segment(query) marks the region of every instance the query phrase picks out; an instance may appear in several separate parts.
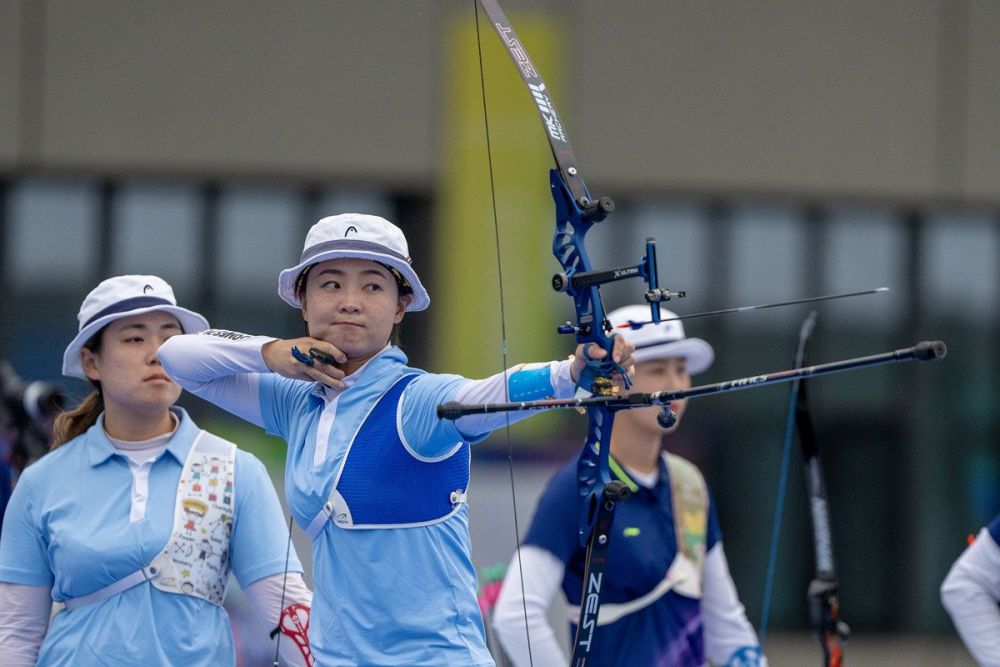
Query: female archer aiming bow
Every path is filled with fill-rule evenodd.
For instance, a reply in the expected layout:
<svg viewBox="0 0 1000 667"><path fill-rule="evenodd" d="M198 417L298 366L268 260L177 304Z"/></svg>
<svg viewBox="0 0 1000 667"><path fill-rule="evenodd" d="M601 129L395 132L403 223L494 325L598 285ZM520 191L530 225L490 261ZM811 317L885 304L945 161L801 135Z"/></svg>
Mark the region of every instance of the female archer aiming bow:
<svg viewBox="0 0 1000 667"><path fill-rule="evenodd" d="M278 293L290 306L300 308L309 336L290 340L215 331L175 337L160 349L160 357L170 374L190 391L285 439L288 444L285 486L291 512L313 541L315 596L309 633L312 650L322 665L492 666L476 595L476 576L471 560L466 504L471 446L510 420L504 415L471 415L452 421L437 418L436 406L449 401L482 402L572 396L574 384L586 362L581 346L569 360L516 366L490 378L474 381L455 375L433 374L407 366L407 357L391 338L406 312L426 309L430 298L411 265L404 233L385 219L370 215L344 214L321 219L307 234L300 262L279 274ZM622 374L632 368L632 345L616 337L612 358ZM595 345L589 352L593 359L606 359L606 352Z"/></svg>

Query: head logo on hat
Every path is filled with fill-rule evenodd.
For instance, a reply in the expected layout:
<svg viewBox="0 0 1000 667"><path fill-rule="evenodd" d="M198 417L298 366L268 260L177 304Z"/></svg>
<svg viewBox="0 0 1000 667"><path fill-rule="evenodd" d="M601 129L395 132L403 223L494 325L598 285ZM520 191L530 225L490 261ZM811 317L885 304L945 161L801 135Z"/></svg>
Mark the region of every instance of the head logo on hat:
<svg viewBox="0 0 1000 667"><path fill-rule="evenodd" d="M193 333L209 328L208 322L199 314L176 305L176 300L170 285L155 275L125 275L110 278L103 281L87 295L80 308L78 315L79 326L78 333L65 350L62 369L64 375L86 379L80 359L80 350L84 344L108 324L115 320L152 311L165 311L177 317L184 333Z"/></svg>
<svg viewBox="0 0 1000 667"><path fill-rule="evenodd" d="M607 318L618 333L635 346L634 358L636 363L670 357L682 357L686 359L688 373L694 375L707 369L714 361L714 351L710 344L700 338L686 338L682 322L675 319L657 324L646 324L637 329L616 327L633 322L648 322L650 314L649 305L632 305L620 308L608 313ZM677 317L673 312L660 308L661 318L668 319Z"/></svg>
<svg viewBox="0 0 1000 667"><path fill-rule="evenodd" d="M407 307L406 311L418 311L428 307L430 298L411 265L407 242L402 231L390 222L378 216L354 213L348 213L323 218L310 229L306 237L300 260L296 265L282 271L278 278L278 294L289 305L300 308L302 304L296 293L296 283L301 273L310 266L328 260L346 258L365 259L381 263L397 271L413 290L413 297Z"/></svg>

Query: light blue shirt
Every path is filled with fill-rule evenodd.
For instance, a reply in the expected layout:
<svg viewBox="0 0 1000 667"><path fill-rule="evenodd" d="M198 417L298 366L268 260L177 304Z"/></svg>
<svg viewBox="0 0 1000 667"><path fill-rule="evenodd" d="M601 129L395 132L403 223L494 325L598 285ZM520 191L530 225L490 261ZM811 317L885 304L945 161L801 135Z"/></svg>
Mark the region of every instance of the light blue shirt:
<svg viewBox="0 0 1000 667"><path fill-rule="evenodd" d="M467 509L463 508L451 518L430 526L389 529L343 529L329 522L313 543L314 595L309 634L313 653L323 667L363 665L369 667L394 665L448 667L493 666L476 597L476 574L472 564ZM434 457L449 452L464 439L453 422L436 418L436 405L453 399L466 379L453 375L434 375L406 367L406 355L397 348L387 348L360 370L350 388L327 398L321 385L266 374L260 376L260 407L266 430L287 440L286 492L289 505L299 525L307 526L326 501L351 440L377 399L405 373L422 373L403 393L401 425L405 440L419 456ZM322 420L330 436L316 443Z"/></svg>
<svg viewBox="0 0 1000 667"><path fill-rule="evenodd" d="M87 431L27 468L18 482L4 518L0 551L0 582L51 587L55 601L87 595L149 564L165 545L172 531L177 487L183 464L199 429L183 410L173 409L180 422L173 437L151 467L146 517L130 523L132 474L125 456L116 450L105 434L102 417ZM55 615L39 652L38 665L220 666L236 663L232 634L226 611L200 598L164 592L145 582L112 597ZM284 572L288 534L277 497L263 465L249 453L237 451L235 474L235 508L230 550L231 569L242 588L261 578ZM288 569L301 573L302 568L294 554Z"/></svg>

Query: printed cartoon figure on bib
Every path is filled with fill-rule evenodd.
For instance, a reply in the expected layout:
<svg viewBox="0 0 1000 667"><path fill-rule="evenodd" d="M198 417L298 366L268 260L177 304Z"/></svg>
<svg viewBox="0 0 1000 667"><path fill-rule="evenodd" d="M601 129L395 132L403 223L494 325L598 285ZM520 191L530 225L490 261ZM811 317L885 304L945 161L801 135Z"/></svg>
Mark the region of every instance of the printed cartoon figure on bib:
<svg viewBox="0 0 1000 667"><path fill-rule="evenodd" d="M203 432L192 447L179 481L173 531L169 548L154 560L153 566L159 566L158 574L170 572L169 576L151 579L151 583L162 590L183 590L187 594L203 598L217 605L222 605L229 580L230 568L228 556L234 509L231 495L220 498L203 487L195 477L195 470L203 467L210 457L215 458L220 452L224 457L218 471L210 473L208 490L221 478L231 491L233 484L236 448L232 444Z"/></svg>
<svg viewBox="0 0 1000 667"><path fill-rule="evenodd" d="M438 419L436 406L449 401L496 402L509 395L535 398L572 396L585 361L582 347L568 360L519 365L479 381L412 368L398 343L397 328L407 312L427 309L431 300L411 263L406 237L398 227L378 216L350 213L322 218L308 233L299 261L278 276L278 296L301 311L309 335L289 341L217 329L173 338L160 349L160 358L174 379L195 394L287 440L285 491L294 520L312 537L315 591L309 630L310 645L321 665L384 665L481 667L495 664L485 645L485 631L476 596L476 573L472 564L468 520L470 448L492 431L529 415L474 415L451 421ZM627 372L632 366L632 345L618 338L611 356ZM595 347L588 352L598 360L608 353Z"/></svg>
<svg viewBox="0 0 1000 667"><path fill-rule="evenodd" d="M613 477L628 486L632 493L627 502L617 504L613 528L616 534L608 549L601 604L590 659L603 667L641 665L759 667L767 665L729 574L718 519L705 478L694 464L675 454L662 451L665 437L677 430L687 406L687 400L671 403L677 422L667 429L659 425L655 407L618 412L612 429L610 466ZM544 491L520 550L512 557L493 615L493 626L513 666L567 664L565 648L577 625L586 555L576 538L578 499L575 461L569 462L555 474ZM639 328L618 328L635 344L636 371L632 390L642 392L690 388L692 375L707 370L715 355L707 341L685 337L682 322L675 320ZM568 603L567 634L550 627L547 607L560 589ZM648 306L628 306L607 314L613 326L648 319ZM661 317L666 321L675 316L661 308Z"/></svg>
<svg viewBox="0 0 1000 667"><path fill-rule="evenodd" d="M0 537L0 651L4 664L70 665L217 666L236 665L236 647L226 610L222 609L231 575L235 576L257 615L266 627L284 627L282 615L307 616L312 601L294 553L286 562L285 523L273 487L261 462L235 445L198 428L186 412L174 405L181 392L155 357L164 340L209 327L201 315L177 306L170 285L154 275L111 277L89 293L79 311L79 333L65 350L63 374L91 381L93 392L77 407L58 416L52 450L24 471L12 496ZM292 665L314 665L307 641L287 641L282 657ZM53 601L62 603L63 609L49 620Z"/></svg>

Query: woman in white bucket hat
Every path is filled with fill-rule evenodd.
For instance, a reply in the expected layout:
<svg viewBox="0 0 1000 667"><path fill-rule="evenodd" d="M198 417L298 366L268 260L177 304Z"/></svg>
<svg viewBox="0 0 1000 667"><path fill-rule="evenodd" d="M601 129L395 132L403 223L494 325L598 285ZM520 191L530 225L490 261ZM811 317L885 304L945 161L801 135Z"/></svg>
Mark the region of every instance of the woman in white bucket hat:
<svg viewBox="0 0 1000 667"><path fill-rule="evenodd" d="M453 400L476 403L494 401L573 396L575 379L585 362L581 350L569 360L520 365L487 379L473 381L454 375L431 374L407 366L407 356L389 339L406 312L427 308L430 299L411 263L403 231L380 217L352 213L323 218L309 231L299 263L280 273L277 290L282 299L301 310L310 336L293 340L215 332L173 338L159 351L162 362L182 386L288 441L285 488L291 512L313 541L315 592L310 641L320 665L492 666L476 595L476 574L471 561L466 500L471 446L508 421L507 415L476 415L449 422L436 417L436 405ZM619 337L612 356L625 369L632 368L631 346ZM603 359L603 350L590 353Z"/></svg>
<svg viewBox="0 0 1000 667"><path fill-rule="evenodd" d="M57 416L53 449L23 472L7 510L0 539L0 649L3 665L235 665L234 638L222 602L232 572L261 618L272 627L278 625L283 575L286 569L285 522L272 485L259 459L198 428L185 411L174 406L182 389L168 377L155 355L161 343L172 336L207 329L204 317L177 305L171 286L154 275L128 275L106 279L87 295L79 311L79 332L65 349L63 374L91 381L94 389L79 406ZM298 558L292 558L285 602L301 604L289 613L307 616L311 595L303 583ZM285 644L291 664L309 664L291 640ZM66 607L49 621L53 600Z"/></svg>
<svg viewBox="0 0 1000 667"><path fill-rule="evenodd" d="M678 429L687 405L687 398L670 405L677 421L666 429L658 423L659 407L641 408L617 413L611 436L611 475L630 487L633 497L617 507L603 588L601 610L590 659L597 665L662 665L699 667L706 664L748 667L767 666L754 631L737 596L726 561L717 517L704 479L693 464L663 450L664 437ZM511 561L493 617L493 625L514 666L568 664L556 632L548 623L548 607L561 588L571 609L568 619L575 633L586 555L576 537L578 499L575 459L554 475L543 494L518 554ZM623 306L607 315L611 324L635 345L634 392L690 389L692 375L705 371L715 359L712 347L700 338L686 338L682 324L672 312L661 309L662 323L635 328L622 326L649 320L649 306ZM524 617L530 627L530 659Z"/></svg>

